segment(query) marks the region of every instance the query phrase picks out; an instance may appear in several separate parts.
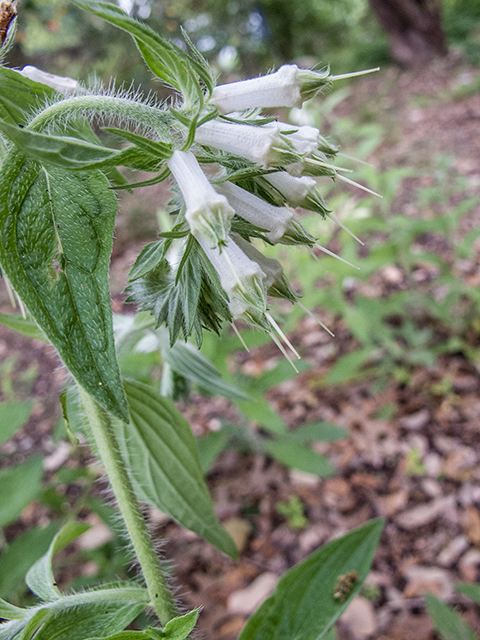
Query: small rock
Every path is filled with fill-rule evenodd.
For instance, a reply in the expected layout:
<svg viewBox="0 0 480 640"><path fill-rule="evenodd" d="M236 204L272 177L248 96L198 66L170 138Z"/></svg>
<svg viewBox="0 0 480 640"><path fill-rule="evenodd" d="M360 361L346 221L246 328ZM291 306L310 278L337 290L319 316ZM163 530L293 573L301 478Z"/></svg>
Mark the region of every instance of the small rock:
<svg viewBox="0 0 480 640"><path fill-rule="evenodd" d="M329 535L329 528L322 524L312 526L298 536L298 543L301 550L305 552L310 552L326 541Z"/></svg>
<svg viewBox="0 0 480 640"><path fill-rule="evenodd" d="M278 576L270 572L266 572L254 580L247 588L233 592L228 598L227 607L228 613L236 614L249 615L255 611L262 602L272 594L278 581Z"/></svg>
<svg viewBox="0 0 480 640"><path fill-rule="evenodd" d="M381 514L385 516L390 517L405 507L408 501L409 492L406 490L401 490L394 493L390 494L386 496L382 496L378 497L378 502Z"/></svg>
<svg viewBox="0 0 480 640"><path fill-rule="evenodd" d="M443 472L448 478L459 481L464 481L470 479L474 471L477 460L477 456L474 450L469 447L460 447L449 454L443 465Z"/></svg>
<svg viewBox="0 0 480 640"><path fill-rule="evenodd" d="M452 577L448 571L435 567L416 566L409 568L406 572L406 577L408 581L403 593L405 598L413 598L423 596L426 592L430 592L442 599L450 597L453 593Z"/></svg>
<svg viewBox="0 0 480 640"><path fill-rule="evenodd" d="M430 419L430 415L429 410L425 408L417 412L404 417L399 420L399 425L404 428L408 430L417 430L421 429L428 424Z"/></svg>
<svg viewBox="0 0 480 640"><path fill-rule="evenodd" d="M443 494L441 485L437 482L430 478L424 478L421 483L422 490L426 493L425 494L432 498L437 498Z"/></svg>
<svg viewBox="0 0 480 640"><path fill-rule="evenodd" d="M289 475L291 483L296 486L300 486L311 487L318 486L320 482L320 478L316 475L301 471L297 470L290 470Z"/></svg>
<svg viewBox="0 0 480 640"><path fill-rule="evenodd" d="M461 484L458 494L458 498L460 503L463 507L472 506L476 502L480 502L480 486L471 484L470 482L466 482Z"/></svg>
<svg viewBox="0 0 480 640"><path fill-rule="evenodd" d="M393 284L400 284L403 280L403 273L401 269L394 265L386 265L382 271L383 276L386 281Z"/></svg>
<svg viewBox="0 0 480 640"><path fill-rule="evenodd" d="M62 441L58 445L55 451L43 460L43 467L45 471L49 472L56 471L60 467L68 460L72 447L69 443Z"/></svg>
<svg viewBox="0 0 480 640"><path fill-rule="evenodd" d="M83 550L96 549L114 538L113 534L110 529L106 526L100 518L94 514L92 514L87 518L87 522L93 526L81 536L79 537L77 545Z"/></svg>
<svg viewBox="0 0 480 640"><path fill-rule="evenodd" d="M447 546L443 549L438 556L438 563L443 566L449 566L453 564L468 547L469 543L467 537L463 535L459 535L449 542Z"/></svg>
<svg viewBox="0 0 480 640"><path fill-rule="evenodd" d="M324 504L328 507L336 509L343 513L352 510L356 504L356 500L349 483L345 479L339 477L325 480L323 498Z"/></svg>
<svg viewBox="0 0 480 640"><path fill-rule="evenodd" d="M480 550L476 549L471 549L460 559L459 564L459 568L462 579L469 582L476 582L480 575Z"/></svg>
<svg viewBox="0 0 480 640"><path fill-rule="evenodd" d="M423 464L425 471L427 475L433 477L437 477L440 475L442 468L442 459L437 453L433 452L428 452L423 459Z"/></svg>
<svg viewBox="0 0 480 640"><path fill-rule="evenodd" d="M247 520L237 517L233 517L222 523L223 525L232 538L240 554L243 551L246 545L250 534L252 530L251 524Z"/></svg>
<svg viewBox="0 0 480 640"><path fill-rule="evenodd" d="M377 632L377 627L373 605L370 601L363 597L356 596L340 619L342 624L347 627L353 640L364 640L373 636Z"/></svg>
<svg viewBox="0 0 480 640"><path fill-rule="evenodd" d="M462 524L463 530L465 534L471 542L475 545L480 545L480 512L474 507L468 507L464 512L462 516Z"/></svg>
<svg viewBox="0 0 480 640"><path fill-rule="evenodd" d="M451 495L444 498L439 498L428 503L422 504L400 514L396 518L396 522L402 529L411 530L423 526L432 522L449 509L455 509L455 498Z"/></svg>

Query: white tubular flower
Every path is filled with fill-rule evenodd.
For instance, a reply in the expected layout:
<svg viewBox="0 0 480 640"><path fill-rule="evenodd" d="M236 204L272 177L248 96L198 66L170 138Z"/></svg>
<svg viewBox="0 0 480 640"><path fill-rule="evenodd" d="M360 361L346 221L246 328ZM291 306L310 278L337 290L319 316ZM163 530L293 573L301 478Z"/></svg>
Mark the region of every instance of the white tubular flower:
<svg viewBox="0 0 480 640"><path fill-rule="evenodd" d="M293 291L288 280L285 275L281 263L277 260L266 257L251 244L237 234L231 234L235 242L247 256L258 264L265 275L265 286L268 296L285 298L293 302L297 301L297 297Z"/></svg>
<svg viewBox="0 0 480 640"><path fill-rule="evenodd" d="M206 177L193 153L176 150L168 161L168 165L182 193L186 207L186 218L192 232L197 237L201 237L213 247L221 246L226 243L230 226L230 221L234 213L226 198L216 192Z"/></svg>
<svg viewBox="0 0 480 640"><path fill-rule="evenodd" d="M300 207L317 212L324 216L330 211L324 201L322 197L317 190L317 182L312 178L307 176L299 177L295 177L286 172L282 171L273 173L263 176L281 195L284 201L289 205L293 207Z"/></svg>
<svg viewBox="0 0 480 640"><path fill-rule="evenodd" d="M199 243L218 274L221 284L229 299L229 308L233 318L242 320L251 325L266 330L270 330L265 318L266 308L265 275L258 263L250 259L230 237L228 239L221 253L215 249L211 249L202 238L198 238Z"/></svg>
<svg viewBox="0 0 480 640"><path fill-rule="evenodd" d="M54 89L59 93L64 95L78 92L81 88L80 84L75 80L68 77L64 77L45 72L33 66L27 65L18 73L31 80L49 86Z"/></svg>
<svg viewBox="0 0 480 640"><path fill-rule="evenodd" d="M267 230L266 236L271 242L275 244L284 236L288 229L294 216L292 211L285 207L278 207L270 204L260 198L230 182L225 182L216 186L216 190L227 197L229 202L238 215L252 224L260 228Z"/></svg>
<svg viewBox="0 0 480 640"><path fill-rule="evenodd" d="M306 69L301 69L292 64L282 66L274 73L256 78L224 85L218 85L213 91L211 101L218 109L221 114L226 114L246 109L261 107L300 107L304 101L312 97L325 86L329 84L329 69L318 72Z"/></svg>
<svg viewBox="0 0 480 640"><path fill-rule="evenodd" d="M200 126L196 132L195 139L198 144L213 147L245 158L265 168L283 165L298 161L299 157L293 145L275 128L231 123L218 120L211 120Z"/></svg>

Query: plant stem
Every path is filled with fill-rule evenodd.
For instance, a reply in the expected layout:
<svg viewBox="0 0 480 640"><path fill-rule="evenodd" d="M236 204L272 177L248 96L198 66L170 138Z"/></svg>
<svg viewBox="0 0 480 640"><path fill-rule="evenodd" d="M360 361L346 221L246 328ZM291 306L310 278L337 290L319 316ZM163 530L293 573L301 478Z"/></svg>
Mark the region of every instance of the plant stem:
<svg viewBox="0 0 480 640"><path fill-rule="evenodd" d="M93 437L100 457L110 482L144 576L150 598L150 604L163 626L175 616L179 615L169 588L138 503L117 442L110 418L100 405L78 384L81 398L85 408Z"/></svg>

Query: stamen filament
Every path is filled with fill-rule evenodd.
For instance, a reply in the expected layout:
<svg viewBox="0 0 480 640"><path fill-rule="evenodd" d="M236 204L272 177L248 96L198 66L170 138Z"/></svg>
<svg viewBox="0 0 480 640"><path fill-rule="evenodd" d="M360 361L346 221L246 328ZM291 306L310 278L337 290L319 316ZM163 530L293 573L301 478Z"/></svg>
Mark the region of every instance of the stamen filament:
<svg viewBox="0 0 480 640"><path fill-rule="evenodd" d="M251 352L250 351L240 332L236 326L234 322L232 322L231 325L238 338L247 352Z"/></svg>
<svg viewBox="0 0 480 640"><path fill-rule="evenodd" d="M352 173L354 171L353 170L341 167L340 167L319 161L312 158L305 157L304 160L305 163L313 164L327 168L337 171L340 171Z"/></svg>
<svg viewBox="0 0 480 640"><path fill-rule="evenodd" d="M286 336L278 324L273 318L270 313L266 312L265 315L267 319L287 345L295 355L297 359L301 359L301 357Z"/></svg>
<svg viewBox="0 0 480 640"><path fill-rule="evenodd" d="M331 76L329 78L330 81L332 81L351 78L354 77L362 76L370 73L375 72L380 70L380 67L375 68L342 74Z"/></svg>
<svg viewBox="0 0 480 640"><path fill-rule="evenodd" d="M293 368L296 373L298 374L299 372L297 368L292 360L288 354L278 338L273 331L270 331L270 336L275 343L276 345Z"/></svg>
<svg viewBox="0 0 480 640"><path fill-rule="evenodd" d="M340 174L337 177L347 183L357 187L369 193L382 199L383 199L383 196L372 190L371 190L363 185L352 180Z"/></svg>
<svg viewBox="0 0 480 640"><path fill-rule="evenodd" d="M325 214L332 220L336 223L344 230L349 234L363 246L365 244L338 219L332 214L328 212Z"/></svg>
<svg viewBox="0 0 480 640"><path fill-rule="evenodd" d="M15 296L11 285L8 279L4 273L3 277L5 285L9 299L11 306L15 309L17 305L16 302Z"/></svg>
<svg viewBox="0 0 480 640"><path fill-rule="evenodd" d="M360 159L341 152L339 152L336 154L352 161L360 163L373 168L375 166L374 165L370 163Z"/></svg>
<svg viewBox="0 0 480 640"><path fill-rule="evenodd" d="M323 252L333 257L358 270L360 268L356 266L346 260L340 256L334 253L322 246L317 243L316 242L314 246Z"/></svg>
<svg viewBox="0 0 480 640"><path fill-rule="evenodd" d="M244 284L239 277L237 272L235 268L227 251L224 252L225 259L237 283L241 290L245 293L246 291Z"/></svg>
<svg viewBox="0 0 480 640"><path fill-rule="evenodd" d="M334 333L320 320L316 317L314 313L304 305L301 302L297 301L298 306L303 310L311 317L324 329L333 337L334 337Z"/></svg>

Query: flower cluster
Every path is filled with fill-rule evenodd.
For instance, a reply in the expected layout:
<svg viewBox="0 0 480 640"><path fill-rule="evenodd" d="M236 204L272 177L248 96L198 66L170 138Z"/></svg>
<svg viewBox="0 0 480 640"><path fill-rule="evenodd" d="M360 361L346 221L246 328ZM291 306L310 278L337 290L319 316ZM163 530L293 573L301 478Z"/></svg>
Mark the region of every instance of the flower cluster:
<svg viewBox="0 0 480 640"><path fill-rule="evenodd" d="M316 243L316 239L296 219L293 209L300 207L334 219L318 189L317 179L322 176L344 179L341 169L333 164L339 148L327 140L316 128L309 126L296 127L259 114L262 107L297 107L335 80L326 69L320 72L300 69L295 65L285 65L274 73L258 78L216 86L206 107L217 107L196 129L194 143L187 151L176 150L167 164L183 196L185 220L218 276L221 285L228 298L228 306L233 320L240 319L253 326L270 332L283 351L274 331L285 337L269 313L267 296L285 298L293 302L299 302L278 261L267 258L251 244L251 237L260 236L268 243L296 244L319 248L331 255L335 255ZM221 171L204 173L202 163L221 165Z"/></svg>

